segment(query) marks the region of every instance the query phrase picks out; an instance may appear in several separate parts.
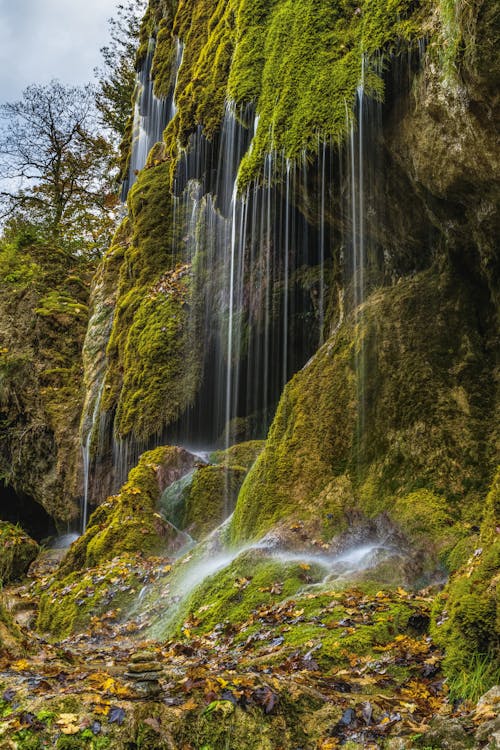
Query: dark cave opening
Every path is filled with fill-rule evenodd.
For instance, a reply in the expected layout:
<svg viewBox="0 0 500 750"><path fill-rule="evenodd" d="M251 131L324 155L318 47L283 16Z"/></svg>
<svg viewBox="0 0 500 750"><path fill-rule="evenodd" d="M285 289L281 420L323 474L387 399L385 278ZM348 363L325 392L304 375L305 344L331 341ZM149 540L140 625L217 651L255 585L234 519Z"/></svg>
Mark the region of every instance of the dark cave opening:
<svg viewBox="0 0 500 750"><path fill-rule="evenodd" d="M44 508L31 497L24 493L16 490L4 482L0 482L0 520L9 522L13 524L18 524L34 539L38 542L57 534L57 530L54 521Z"/></svg>

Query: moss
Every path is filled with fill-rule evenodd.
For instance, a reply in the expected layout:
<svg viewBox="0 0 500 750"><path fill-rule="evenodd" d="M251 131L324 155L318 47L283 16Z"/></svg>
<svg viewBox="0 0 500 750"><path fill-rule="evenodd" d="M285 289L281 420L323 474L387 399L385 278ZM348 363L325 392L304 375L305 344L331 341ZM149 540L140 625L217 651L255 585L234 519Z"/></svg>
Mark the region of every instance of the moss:
<svg viewBox="0 0 500 750"><path fill-rule="evenodd" d="M196 347L192 347L189 313L190 279L188 267L181 267L176 271L165 274L158 284L140 304L128 333L123 362L124 370L123 383L116 415L116 424L121 436L133 433L137 439L144 439L158 429L158 415L161 415L161 422L166 425L173 423L193 400L199 384L200 372Z"/></svg>
<svg viewBox="0 0 500 750"><path fill-rule="evenodd" d="M226 465L230 466L235 465L244 467L249 470L253 465L265 446L265 440L254 440L236 444L225 450L216 451L211 454L210 458L214 463Z"/></svg>
<svg viewBox="0 0 500 750"><path fill-rule="evenodd" d="M477 698L498 682L500 675L498 667L500 654L500 612L498 608L500 589L500 540L498 534L500 495L500 470L496 476L486 502L486 510L478 546L463 567L456 571L442 593L437 597L433 610L432 636L446 651L444 666L449 678L451 690L455 697Z"/></svg>
<svg viewBox="0 0 500 750"><path fill-rule="evenodd" d="M234 509L239 491L247 471L243 466L208 465L200 467L169 487L162 496L160 504L164 517L176 527L189 533L194 539L201 540L222 523Z"/></svg>
<svg viewBox="0 0 500 750"><path fill-rule="evenodd" d="M66 521L77 514L76 498L79 494L78 459L80 448L78 441L78 421L81 408L82 386L80 355L87 322L89 282L95 266L80 253L47 244L27 226L28 238L21 232L13 238L0 241L0 419L1 429L0 474L12 485L28 493L44 506L57 520Z"/></svg>
<svg viewBox="0 0 500 750"><path fill-rule="evenodd" d="M181 528L186 529L195 539L201 539L218 526L234 509L240 488L247 473L245 467L231 466L205 466L196 471L187 493L183 523Z"/></svg>
<svg viewBox="0 0 500 750"><path fill-rule="evenodd" d="M281 518L297 515L308 516L316 511L314 499L334 477L345 470L351 454L353 444L348 422L355 419L355 401L354 374L351 364L350 330L345 329L336 341L325 345L306 369L296 375L285 388L264 449L251 470L242 488L232 523L232 537L235 542L259 537Z"/></svg>
<svg viewBox="0 0 500 750"><path fill-rule="evenodd" d="M162 447L142 454L138 466L131 470L127 482L118 495L111 497L91 515L86 532L73 544L61 565L59 576L64 575L73 570L95 565L121 554L139 552L146 554L163 553L176 536L175 530L163 520L157 511L158 502L162 492L168 484L179 478L193 467L193 457L181 448Z"/></svg>
<svg viewBox="0 0 500 750"><path fill-rule="evenodd" d="M245 480L230 529L234 542L259 537L279 521L300 519L332 536L345 528L347 509L373 517L386 511L396 525L401 522L410 539L423 544L429 533L444 556L463 535L467 526L482 517L481 497L491 465L489 447L495 390L491 377L492 365L475 322L474 301L460 279L447 272L438 275L435 269L373 294L365 303L361 318L347 317L339 331L321 348L310 363L290 381L283 394L265 448ZM417 514L412 518L412 503L416 503ZM327 525L324 520L327 514L333 516Z"/></svg>
<svg viewBox="0 0 500 750"><path fill-rule="evenodd" d="M199 383L201 363L199 351L190 344L196 337L195 323L190 316L191 278L190 265L182 265L184 241L180 235L182 222L173 223L172 200L166 187L168 165L162 164L142 171L129 195L130 235L121 266L119 288L112 330L107 352L108 363L101 411L116 411L115 432L121 438L131 435L140 442L161 431L162 427L176 420L192 401Z"/></svg>
<svg viewBox="0 0 500 750"><path fill-rule="evenodd" d="M30 565L37 556L39 552L39 545L19 527L6 522L0 521L0 582L7 583L14 580L18 580L25 576Z"/></svg>
<svg viewBox="0 0 500 750"><path fill-rule="evenodd" d="M3 595L0 592L0 650L12 656L18 656L21 650L21 639L22 635L9 610ZM3 707L0 702L0 712Z"/></svg>
<svg viewBox="0 0 500 750"><path fill-rule="evenodd" d="M265 551L250 550L240 554L235 560L220 571L207 578L185 599L175 617L176 627L180 629L183 623L187 623L186 627L201 633L207 633L216 625L224 622L234 625L245 622L258 607L263 607L291 596L303 587L307 581L319 581L324 573L320 567L304 567L298 562L282 562L277 558L269 557ZM171 633L172 622L168 626ZM179 585L183 585L181 576Z"/></svg>
<svg viewBox="0 0 500 750"><path fill-rule="evenodd" d="M165 18L160 21L152 65L151 74L154 81L154 93L159 98L167 97L176 81L172 78L173 65L175 57L175 46L172 34L172 20Z"/></svg>
<svg viewBox="0 0 500 750"><path fill-rule="evenodd" d="M39 611L36 628L43 633L49 633L56 638L62 638L86 628L93 622L99 624L106 619L110 622L119 621L126 616L127 610L135 600L142 585L142 575L141 560L138 556L124 554L93 568L88 568L83 572L77 571L64 577L60 574L57 580L51 584L50 589L42 593L40 600Z"/></svg>
<svg viewBox="0 0 500 750"><path fill-rule="evenodd" d="M394 0L382 7L374 0L365 0L361 4L346 0L334 6L323 7L310 0L297 5L290 0L274 0L270 3L259 0L235 0L231 3L180 0L175 18L174 32L185 44L184 58L178 81L177 94L178 112L166 133L167 150L175 164L179 148L187 145L189 135L200 125L210 139L218 129L227 99L234 101L238 107L253 103L260 117L252 151L245 157L240 170L241 188L260 175L266 154L275 151L283 152L287 158L294 159L306 152L310 155L316 153L320 140L342 141L349 126L346 116L346 106L350 110L363 77L366 92L380 99L383 95L383 83L376 66L370 63L377 51L398 52L401 45L424 35L427 5L406 0ZM167 36L158 39L157 55L169 59L171 39Z"/></svg>

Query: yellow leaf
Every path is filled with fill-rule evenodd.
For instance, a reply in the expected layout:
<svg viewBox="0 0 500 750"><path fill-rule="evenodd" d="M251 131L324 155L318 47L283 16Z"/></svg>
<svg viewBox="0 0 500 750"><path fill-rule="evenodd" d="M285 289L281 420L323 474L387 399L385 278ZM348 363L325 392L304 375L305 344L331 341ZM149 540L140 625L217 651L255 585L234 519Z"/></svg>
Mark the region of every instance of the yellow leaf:
<svg viewBox="0 0 500 750"><path fill-rule="evenodd" d="M184 711L194 710L194 709L198 708L198 705L196 701L192 698L190 698L187 702L181 705L180 708Z"/></svg>
<svg viewBox="0 0 500 750"><path fill-rule="evenodd" d="M79 725L69 724L60 727L62 733L66 735L72 735L77 734L80 730Z"/></svg>
<svg viewBox="0 0 500 750"><path fill-rule="evenodd" d="M11 665L12 670L18 672L27 670L30 666L28 660L24 659L20 659L12 664L12 667Z"/></svg>
<svg viewBox="0 0 500 750"><path fill-rule="evenodd" d="M109 712L110 708L110 704L108 703L104 703L104 702L98 704L94 706L94 712L101 715L107 716Z"/></svg>
<svg viewBox="0 0 500 750"><path fill-rule="evenodd" d="M78 716L76 714L72 713L62 713L64 714L60 714L59 718L56 723L58 724L73 723L77 721L78 720Z"/></svg>

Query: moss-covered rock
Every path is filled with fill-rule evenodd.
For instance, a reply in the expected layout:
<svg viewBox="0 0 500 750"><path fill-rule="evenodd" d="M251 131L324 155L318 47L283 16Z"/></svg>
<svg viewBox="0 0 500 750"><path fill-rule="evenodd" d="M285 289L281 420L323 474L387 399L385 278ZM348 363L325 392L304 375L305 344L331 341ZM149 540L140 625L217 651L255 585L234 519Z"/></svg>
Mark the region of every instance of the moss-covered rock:
<svg viewBox="0 0 500 750"><path fill-rule="evenodd" d="M444 666L449 678L451 692L456 697L476 699L489 688L500 681L500 612L499 608L500 594L500 540L498 532L500 517L500 471L496 476L486 502L486 511L477 546L465 564L453 575L442 593L437 597L433 611L433 637L445 650Z"/></svg>
<svg viewBox="0 0 500 750"><path fill-rule="evenodd" d="M15 656L19 654L21 650L21 632L15 623L12 616L7 607L3 594L0 598L0 654L2 657L7 655L11 656Z"/></svg>
<svg viewBox="0 0 500 750"><path fill-rule="evenodd" d="M248 470L252 467L256 460L263 450L265 446L265 440L254 440L236 444L224 450L218 450L211 454L210 458L214 463L226 465L230 466L234 465L243 467Z"/></svg>
<svg viewBox="0 0 500 750"><path fill-rule="evenodd" d="M357 88L363 78L365 89L376 97L383 97L384 86L379 70L369 62L376 51L395 51L401 43L416 39L426 34L427 6L399 0L381 10L380 5L370 0L357 4L346 2L339 5L319 8L312 0L298 5L286 0L266 4L258 0L239 0L233 3L212 5L206 0L180 1L174 23L174 33L185 42L185 52L177 88L178 111L165 136L169 153L175 160L178 156L178 145L185 146L189 135L199 124L210 139L220 126L226 98L239 105L255 104L260 117L252 149L246 156L240 169L240 183L244 185L259 176L267 153L277 151L294 160L303 153L314 154L323 138L341 142L350 126L345 112L355 101ZM164 44L169 47L171 41L166 37Z"/></svg>
<svg viewBox="0 0 500 750"><path fill-rule="evenodd" d="M95 567L87 567L84 571L78 570L65 576L60 572L57 578L41 593L36 627L40 632L48 634L55 638L62 638L85 629L91 625L99 626L106 622L111 623L120 622L127 619L128 613L149 575L149 571L145 569L143 557L139 554L128 554L124 553L102 563Z"/></svg>
<svg viewBox="0 0 500 750"><path fill-rule="evenodd" d="M27 572L30 565L37 556L39 551L39 545L19 527L6 522L0 521L0 583L6 583L23 578Z"/></svg>
<svg viewBox="0 0 500 750"><path fill-rule="evenodd" d="M199 468L194 472L190 482L185 485L175 506L165 510L167 519L194 538L200 540L217 527L231 514L234 509L239 492L247 471L244 467L220 465L215 466L207 465Z"/></svg>
<svg viewBox="0 0 500 750"><path fill-rule="evenodd" d="M284 599L295 594L308 582L319 582L326 572L319 566L302 565L298 562L284 562L262 550L252 549L238 555L232 563L223 566L221 570L208 577L189 594L181 604L180 609L176 614L175 622L179 628L186 622L188 628L194 627L199 632L206 633L219 623L225 622L233 626L246 621L251 616L252 612L260 607L264 608L278 598ZM173 625L169 622L170 633Z"/></svg>
<svg viewBox="0 0 500 750"><path fill-rule="evenodd" d="M162 554L166 552L171 544L175 547L177 531L158 514L158 501L165 488L189 471L194 465L195 457L181 448L169 447L162 447L146 453L141 456L138 466L131 470L128 480L118 495L109 498L91 515L87 530L71 547L61 567L59 576L84 567L91 567L124 553Z"/></svg>
<svg viewBox="0 0 500 750"><path fill-rule="evenodd" d="M115 414L114 425L115 434L122 439L128 437L145 444L151 436L159 434L163 428L176 421L193 401L201 375L200 351L192 342L197 340L196 322L190 315L191 291L191 266L182 263L184 242L181 233L182 222L173 222L173 199L166 186L168 165L161 164L142 171L129 195L128 241L124 252L115 312L107 353L107 367L101 410Z"/></svg>
<svg viewBox="0 0 500 750"><path fill-rule="evenodd" d="M87 323L89 285L94 266L83 254L49 244L32 229L26 227L6 234L0 242L0 475L10 485L28 494L45 507L48 513L62 523L76 517L80 490L80 447L78 437L78 424L82 401L81 350Z"/></svg>
<svg viewBox="0 0 500 750"><path fill-rule="evenodd" d="M490 447L494 424L492 417L495 394L492 358L474 316L475 299L458 275L432 271L372 294L359 315L348 317L340 329L286 387L264 450L244 482L232 524L232 539L237 542L258 537L284 519L306 521L312 531L330 539L356 520L356 513L373 517L385 511L412 541L444 558L483 512L481 498L491 466Z"/></svg>

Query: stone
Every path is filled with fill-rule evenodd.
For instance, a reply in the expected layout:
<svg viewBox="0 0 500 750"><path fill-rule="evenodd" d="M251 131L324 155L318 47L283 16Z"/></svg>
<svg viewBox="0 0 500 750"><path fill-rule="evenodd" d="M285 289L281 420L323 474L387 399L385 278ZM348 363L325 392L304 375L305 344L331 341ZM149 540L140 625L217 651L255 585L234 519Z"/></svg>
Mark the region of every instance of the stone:
<svg viewBox="0 0 500 750"><path fill-rule="evenodd" d="M421 740L424 747L435 747L444 750L468 750L472 745L472 739L466 732L463 726L457 719L438 716L431 723L431 728L422 736Z"/></svg>
<svg viewBox="0 0 500 750"><path fill-rule="evenodd" d="M147 651L139 651L131 655L130 660L131 663L145 662L152 661L156 658L155 652Z"/></svg>
<svg viewBox="0 0 500 750"><path fill-rule="evenodd" d="M477 705L479 709L480 706L492 704L491 705L500 704L500 686L494 686L479 699Z"/></svg>
<svg viewBox="0 0 500 750"><path fill-rule="evenodd" d="M482 746L489 741L490 743L495 736L500 737L500 716L498 716L494 719L486 722L479 726L475 734L475 741ZM496 748L493 743L493 748Z"/></svg>
<svg viewBox="0 0 500 750"><path fill-rule="evenodd" d="M151 662L138 662L129 664L128 669L129 672L134 674L135 673L139 674L142 673L152 673L161 672L162 670L161 666L158 663L149 661Z"/></svg>

